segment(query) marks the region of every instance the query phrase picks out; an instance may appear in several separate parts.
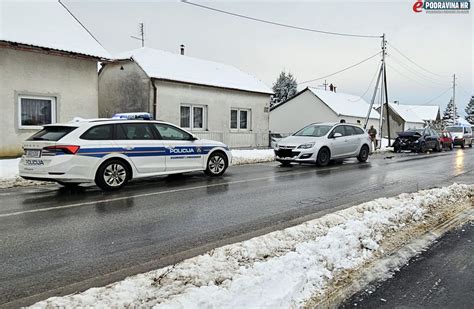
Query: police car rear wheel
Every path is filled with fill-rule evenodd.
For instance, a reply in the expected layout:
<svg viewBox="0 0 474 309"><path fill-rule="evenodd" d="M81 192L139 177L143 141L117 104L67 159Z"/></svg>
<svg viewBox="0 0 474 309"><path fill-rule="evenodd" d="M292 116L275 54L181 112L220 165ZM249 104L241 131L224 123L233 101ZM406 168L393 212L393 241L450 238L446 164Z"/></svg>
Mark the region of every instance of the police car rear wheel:
<svg viewBox="0 0 474 309"><path fill-rule="evenodd" d="M129 178L129 172L127 167L122 161L118 160L111 160L102 164L98 169L95 181L98 186L102 189L108 191L117 190L124 186L127 182Z"/></svg>
<svg viewBox="0 0 474 309"><path fill-rule="evenodd" d="M219 176L223 174L227 168L228 163L226 158L224 154L218 152L211 154L211 155L208 160L207 165L205 172L207 175L212 176Z"/></svg>

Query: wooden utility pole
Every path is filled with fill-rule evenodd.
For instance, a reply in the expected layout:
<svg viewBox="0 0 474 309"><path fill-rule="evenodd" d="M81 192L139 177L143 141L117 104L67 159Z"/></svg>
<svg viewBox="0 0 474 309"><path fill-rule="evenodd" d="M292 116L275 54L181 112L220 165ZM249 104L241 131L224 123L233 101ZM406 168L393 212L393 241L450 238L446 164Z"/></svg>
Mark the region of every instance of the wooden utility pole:
<svg viewBox="0 0 474 309"><path fill-rule="evenodd" d="M372 98L370 104L369 109L366 116L364 125L364 129L367 129L368 123L370 116L377 94L379 90L379 83L380 85L380 113L378 133L380 140L378 147L381 147L383 135L382 131L383 127L383 112L385 106L387 119L388 141L388 147L391 143L390 122L390 111L388 103L389 101L388 96L388 92L386 70L386 43L385 34L381 35L382 41L381 47L382 49L382 57L379 71Z"/></svg>
<svg viewBox="0 0 474 309"><path fill-rule="evenodd" d="M372 111L376 96L378 89L379 84L382 73L383 68L383 64L381 64L380 67L375 87L372 98L370 104L368 112L366 116L364 125L364 129L367 129L368 121L370 117L371 111Z"/></svg>
<svg viewBox="0 0 474 309"><path fill-rule="evenodd" d="M382 51L383 73L383 92L385 95L385 105L387 120L386 119L387 125L388 141L388 145L390 148L391 142L390 121L390 112L388 96L387 82L386 71L386 63L385 59L386 51L386 45L385 34L383 34L382 39ZM381 131L381 142L383 137L383 136ZM382 112L382 108L381 106L381 110Z"/></svg>
<svg viewBox="0 0 474 309"><path fill-rule="evenodd" d="M452 97L453 105L453 125L456 125L457 120L456 118L457 110L455 100L455 91L456 81L455 83L456 77L454 73L453 76L453 93Z"/></svg>
<svg viewBox="0 0 474 309"><path fill-rule="evenodd" d="M141 45L143 48L145 44L144 31L144 25L143 23L139 23L139 25L140 37L131 36L131 38L136 39L141 41Z"/></svg>

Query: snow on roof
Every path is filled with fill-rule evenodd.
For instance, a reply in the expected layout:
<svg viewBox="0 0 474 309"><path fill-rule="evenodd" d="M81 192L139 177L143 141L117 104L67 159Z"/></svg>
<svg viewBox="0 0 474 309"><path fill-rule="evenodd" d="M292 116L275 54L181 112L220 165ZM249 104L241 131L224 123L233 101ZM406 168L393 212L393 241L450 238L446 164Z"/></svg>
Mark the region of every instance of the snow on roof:
<svg viewBox="0 0 474 309"><path fill-rule="evenodd" d="M145 47L141 48L116 55L114 59L132 59L140 65L140 66L150 78L160 79L211 86L235 89L261 93L272 94L272 90L259 80L249 74L245 73L234 67L227 65L163 51Z"/></svg>
<svg viewBox="0 0 474 309"><path fill-rule="evenodd" d="M342 93L337 93L316 88L308 87L308 91L309 90L320 99L331 109L339 116L348 116L364 118L366 117L370 106L364 99L358 96ZM380 116L378 112L373 109L372 110L369 118L375 119L379 119Z"/></svg>
<svg viewBox="0 0 474 309"><path fill-rule="evenodd" d="M399 104L389 103L390 108L402 118L405 122L418 123L424 124L426 122L421 118L413 111L411 106Z"/></svg>
<svg viewBox="0 0 474 309"><path fill-rule="evenodd" d="M420 118L425 121L434 121L438 119L440 108L439 106L427 105L403 105L410 108L412 112L413 112Z"/></svg>
<svg viewBox="0 0 474 309"><path fill-rule="evenodd" d="M56 1L20 1L16 2L12 1L2 1L0 8L0 41L6 41L39 47L43 47L61 51L70 52L101 58L111 58L110 54L87 32L61 4Z"/></svg>

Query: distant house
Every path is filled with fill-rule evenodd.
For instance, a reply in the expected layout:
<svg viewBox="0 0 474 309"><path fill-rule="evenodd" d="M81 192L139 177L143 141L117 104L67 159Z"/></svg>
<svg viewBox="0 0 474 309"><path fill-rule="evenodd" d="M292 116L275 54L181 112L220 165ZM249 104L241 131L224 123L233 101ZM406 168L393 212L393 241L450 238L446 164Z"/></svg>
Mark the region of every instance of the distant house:
<svg viewBox="0 0 474 309"><path fill-rule="evenodd" d="M410 129L419 128L423 128L429 124L440 120L440 110L439 106L417 105L407 105L395 103L389 103L390 125L390 137L397 137L397 132L401 132ZM388 136L387 122L384 121L382 130L383 136ZM387 112L384 104L383 116L386 120ZM381 108L376 108L379 113Z"/></svg>
<svg viewBox="0 0 474 309"><path fill-rule="evenodd" d="M408 107L423 120L427 123L432 123L441 120L440 107L436 105L404 105Z"/></svg>
<svg viewBox="0 0 474 309"><path fill-rule="evenodd" d="M268 108L272 91L259 80L231 66L145 47L118 55L114 61L103 66L99 74L99 116L109 117L118 112L151 112L155 118L173 123L189 130L199 137L223 141L232 147L252 147L268 145Z"/></svg>
<svg viewBox="0 0 474 309"><path fill-rule="evenodd" d="M98 95L97 62L110 57L101 45L57 2L19 2L8 1L1 4L0 51L0 101L2 113L2 137L0 141L0 157L20 155L22 141L46 124L68 121L76 116L85 117L98 117Z"/></svg>
<svg viewBox="0 0 474 309"><path fill-rule="evenodd" d="M370 106L363 98L353 95L329 91L308 87L298 93L293 97L273 107L270 113L270 130L272 133L289 134L293 133L309 124L317 122L338 122L343 119L348 123L352 123L357 124L358 119L363 126L366 117L369 111ZM376 110L371 109L368 124L368 129L372 124L376 128L378 127L379 115Z"/></svg>

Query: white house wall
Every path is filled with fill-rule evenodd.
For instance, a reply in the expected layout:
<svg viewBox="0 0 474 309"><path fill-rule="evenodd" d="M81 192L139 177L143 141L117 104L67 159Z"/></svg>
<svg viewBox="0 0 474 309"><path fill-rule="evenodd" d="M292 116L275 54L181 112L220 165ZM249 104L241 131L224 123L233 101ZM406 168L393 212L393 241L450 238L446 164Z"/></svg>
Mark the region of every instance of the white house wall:
<svg viewBox="0 0 474 309"><path fill-rule="evenodd" d="M425 126L425 124L424 123L412 122L406 122L405 125L405 130L411 129L424 128Z"/></svg>
<svg viewBox="0 0 474 309"><path fill-rule="evenodd" d="M365 119L361 118L341 115L340 117L318 98L309 91L305 91L284 104L275 109L270 112L270 131L273 133L290 134L295 132L309 124L317 122L339 122L342 118L348 123L356 123L359 119L363 125ZM368 126L373 125L377 128L378 126L378 120L370 119Z"/></svg>
<svg viewBox="0 0 474 309"><path fill-rule="evenodd" d="M180 108L181 104L190 104L207 106L207 126L206 130L194 130L193 133L202 138L207 138L222 141L232 147L263 147L268 146L269 120L269 114L266 110L269 104L270 98L269 94L264 94L219 88L155 80L155 84L157 89L157 114L155 118L180 125ZM245 130L239 131L230 129L230 114L231 108L250 109L250 130Z"/></svg>
<svg viewBox="0 0 474 309"><path fill-rule="evenodd" d="M150 104L153 94L150 79L138 65L132 61L121 61L119 62L105 64L99 75L99 116L107 118L112 116L117 113L124 112L152 112L153 110Z"/></svg>
<svg viewBox="0 0 474 309"><path fill-rule="evenodd" d="M77 116L85 118L96 118L98 114L98 99L97 62L92 60L80 59L5 48L0 48L0 101L2 113L2 138L0 142L0 156L15 156L22 153L21 143L38 130L24 129L19 129L18 116L18 95L26 95L55 97L57 106L56 122L66 122Z"/></svg>

